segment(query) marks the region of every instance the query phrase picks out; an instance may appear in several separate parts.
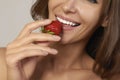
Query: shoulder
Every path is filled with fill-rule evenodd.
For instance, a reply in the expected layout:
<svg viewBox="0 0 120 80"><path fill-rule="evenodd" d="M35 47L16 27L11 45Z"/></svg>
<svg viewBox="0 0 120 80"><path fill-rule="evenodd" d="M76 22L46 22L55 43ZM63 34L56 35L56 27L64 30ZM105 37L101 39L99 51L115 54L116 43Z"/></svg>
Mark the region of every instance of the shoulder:
<svg viewBox="0 0 120 80"><path fill-rule="evenodd" d="M5 61L5 56L6 48L0 48L0 62L3 61Z"/></svg>
<svg viewBox="0 0 120 80"><path fill-rule="evenodd" d="M4 47L0 47L0 55L4 55L4 54L6 50L6 48Z"/></svg>
<svg viewBox="0 0 120 80"><path fill-rule="evenodd" d="M5 56L6 48L0 48L0 80L6 80L6 74L7 70L5 60Z"/></svg>
<svg viewBox="0 0 120 80"><path fill-rule="evenodd" d="M101 78L92 71L90 70L74 70L72 71L71 71L68 73L70 77L71 75L70 79L73 80L103 80Z"/></svg>

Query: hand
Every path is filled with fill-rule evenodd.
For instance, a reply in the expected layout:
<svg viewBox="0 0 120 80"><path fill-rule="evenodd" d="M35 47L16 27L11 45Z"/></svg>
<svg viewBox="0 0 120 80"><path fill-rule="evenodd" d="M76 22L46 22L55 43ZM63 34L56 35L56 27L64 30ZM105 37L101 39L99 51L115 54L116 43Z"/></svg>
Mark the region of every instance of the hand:
<svg viewBox="0 0 120 80"><path fill-rule="evenodd" d="M6 56L7 69L8 69L7 73L8 73L7 77L8 79L6 80L29 80L29 79L33 72L35 68L36 62L37 64L38 59L40 60L42 59L49 54L55 55L56 53L57 55L57 50L49 47L49 45L48 47L49 42L55 42L60 40L60 37L59 36L43 33L33 33L32 31L40 27L40 26L44 26L50 24L51 22L51 20L43 20L41 21L37 21L27 24L16 39L12 42L7 45ZM27 68L29 68L30 65L30 67L29 71L26 71ZM35 44L35 42L39 42L39 44Z"/></svg>

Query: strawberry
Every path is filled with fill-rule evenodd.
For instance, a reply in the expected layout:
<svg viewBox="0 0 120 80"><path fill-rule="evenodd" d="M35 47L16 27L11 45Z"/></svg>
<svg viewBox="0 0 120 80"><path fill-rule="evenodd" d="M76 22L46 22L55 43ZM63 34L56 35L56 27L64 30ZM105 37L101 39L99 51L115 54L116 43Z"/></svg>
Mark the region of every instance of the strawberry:
<svg viewBox="0 0 120 80"><path fill-rule="evenodd" d="M51 34L56 35L60 35L60 34L62 31L62 23L58 22L60 21L54 20L56 21L52 21L52 23L42 28L42 32Z"/></svg>

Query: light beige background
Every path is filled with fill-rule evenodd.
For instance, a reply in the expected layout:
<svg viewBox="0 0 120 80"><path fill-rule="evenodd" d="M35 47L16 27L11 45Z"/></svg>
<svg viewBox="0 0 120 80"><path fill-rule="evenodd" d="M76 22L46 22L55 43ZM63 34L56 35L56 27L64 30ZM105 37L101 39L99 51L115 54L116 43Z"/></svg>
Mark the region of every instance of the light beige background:
<svg viewBox="0 0 120 80"><path fill-rule="evenodd" d="M10 42L15 39L15 38L24 26L25 24L30 22L33 21L30 15L30 8L32 4L33 4L35 0L0 0L0 47L4 47Z"/></svg>

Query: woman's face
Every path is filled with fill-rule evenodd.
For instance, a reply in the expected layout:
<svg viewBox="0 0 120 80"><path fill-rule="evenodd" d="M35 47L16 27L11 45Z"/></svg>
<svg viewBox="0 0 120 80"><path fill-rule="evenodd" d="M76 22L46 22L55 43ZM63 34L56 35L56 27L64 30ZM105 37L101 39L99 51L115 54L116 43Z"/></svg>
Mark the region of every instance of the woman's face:
<svg viewBox="0 0 120 80"><path fill-rule="evenodd" d="M63 23L63 31L62 38L61 42L65 44L66 43L72 43L74 42L83 40L84 41L89 39L89 38L96 29L100 20L101 16L102 0L49 0L48 7L49 5L49 18L54 20L58 19L59 21Z"/></svg>

